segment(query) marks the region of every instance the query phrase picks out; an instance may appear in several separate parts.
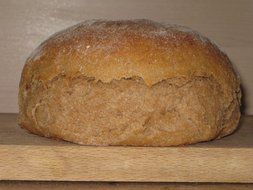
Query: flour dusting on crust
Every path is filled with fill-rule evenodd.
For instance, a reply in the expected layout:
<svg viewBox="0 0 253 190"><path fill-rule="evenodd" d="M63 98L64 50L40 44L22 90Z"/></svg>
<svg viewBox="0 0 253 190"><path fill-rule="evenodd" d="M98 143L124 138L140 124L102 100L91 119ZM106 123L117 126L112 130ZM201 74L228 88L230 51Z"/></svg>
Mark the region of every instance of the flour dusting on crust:
<svg viewBox="0 0 253 190"><path fill-rule="evenodd" d="M145 37L150 39L154 39L161 38L174 40L175 42L178 41L179 33L185 34L185 36L190 35L194 40L199 41L203 43L207 43L211 41L196 31L195 31L188 27L172 24L163 24L153 21L144 19L128 20L123 20L111 21L99 19L95 19L82 22L73 26L58 32L50 36L46 42L50 42L61 43L66 41L71 40L75 42L71 48L69 48L66 52L66 48L58 52L60 54L75 50L84 53L91 52L99 50L103 50L109 53L113 52L122 42L122 40L126 35L133 34L139 36ZM32 60L35 61L40 59L45 53L45 51L43 51L45 42L35 49L29 57L28 60ZM96 43L91 45L86 43L82 40L82 36L86 36L89 35L90 39L96 38Z"/></svg>

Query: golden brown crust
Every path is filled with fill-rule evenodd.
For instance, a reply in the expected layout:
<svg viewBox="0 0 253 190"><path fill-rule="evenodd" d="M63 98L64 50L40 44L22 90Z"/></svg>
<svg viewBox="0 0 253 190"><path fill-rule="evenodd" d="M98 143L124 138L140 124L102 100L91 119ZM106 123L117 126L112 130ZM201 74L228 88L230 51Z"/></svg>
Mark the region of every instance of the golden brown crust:
<svg viewBox="0 0 253 190"><path fill-rule="evenodd" d="M173 145L186 144L213 139L231 133L237 126L240 115L240 82L227 56L206 38L197 33L186 28L172 25L166 25L147 20L107 21L96 20L94 21L87 21L69 28L54 35L38 47L28 59L22 73L20 84L19 101L20 111L19 120L21 125L31 131L41 135L61 138L82 144L109 145L169 146ZM178 102L177 108L181 106L180 117L185 117L189 115L194 115L191 119L194 124L190 125L188 120L167 115L162 116L156 113L161 107L153 105L152 111L148 111L146 107L139 111L135 118L130 113L132 101L122 107L119 106L119 102L109 109L117 109L123 114L129 113L130 120L115 118L115 113L98 115L97 122L89 120L84 116L90 114L81 106L87 106L88 100L79 98L79 105L75 104L75 114L67 111L67 107L73 106L77 96L85 95L80 92L75 95L67 95L85 86L104 89L101 97L92 101L101 103L100 108L93 108L103 112L105 101L112 103L113 99L109 99L109 90L115 91L115 97L128 93L128 87L135 89L136 100L145 101L140 104L134 102L139 109L149 101L156 101L153 95L165 89L161 86L168 83L172 86L167 86L166 92L174 91L174 95L161 104L177 101L175 97L190 98L196 103L191 105L194 109L190 109L185 105L191 102ZM152 137L143 135L141 121L149 121ZM185 94L178 89L173 91L176 85L183 82L192 85ZM155 130L155 128L164 125L171 129L174 121L174 132L169 133ZM113 135L113 128L120 128L119 122L124 123L123 128ZM143 94L137 89L142 89L146 94L148 100L140 98ZM127 125L129 125L126 134L120 135ZM107 125L109 129L104 131L101 129L103 124ZM59 122L60 114L68 114L60 120L64 123ZM203 99L207 102L207 106L201 107ZM90 131L86 132L88 124L92 124ZM83 85L75 87L74 81ZM82 119L78 122L73 124L72 120ZM102 116L109 117L103 122ZM201 84L195 81L202 78ZM99 135L99 139L95 136L94 131ZM54 110L57 106L63 109ZM60 90L55 84L62 86ZM194 98L199 92L198 99ZM152 119L148 118L152 112ZM212 92L211 87L217 90ZM133 120L140 119L139 123ZM69 101L62 102L64 98ZM131 131L131 127L137 129ZM206 96L210 97L210 102ZM109 120L114 118L114 122ZM93 109L92 105L89 109Z"/></svg>

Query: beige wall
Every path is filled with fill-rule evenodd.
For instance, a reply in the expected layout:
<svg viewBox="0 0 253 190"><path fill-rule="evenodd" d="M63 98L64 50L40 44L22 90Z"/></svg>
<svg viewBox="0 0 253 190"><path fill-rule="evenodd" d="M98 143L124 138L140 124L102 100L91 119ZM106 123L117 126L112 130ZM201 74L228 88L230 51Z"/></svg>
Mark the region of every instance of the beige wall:
<svg viewBox="0 0 253 190"><path fill-rule="evenodd" d="M246 109L245 110L247 114L253 114L253 35L253 0L184 0L175 1L169 0L128 0L71 0L0 0L0 112L18 112L17 102L18 84L22 68L26 58L33 49L50 35L59 30L83 20L95 18L117 19L146 18L164 22L176 23L189 26L199 31L214 40L230 57L241 76L244 88Z"/></svg>

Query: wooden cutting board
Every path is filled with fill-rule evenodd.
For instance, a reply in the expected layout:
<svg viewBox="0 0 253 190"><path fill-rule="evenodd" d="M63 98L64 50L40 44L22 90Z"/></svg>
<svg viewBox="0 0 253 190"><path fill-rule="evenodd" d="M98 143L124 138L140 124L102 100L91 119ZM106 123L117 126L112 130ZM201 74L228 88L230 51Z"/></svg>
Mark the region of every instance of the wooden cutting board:
<svg viewBox="0 0 253 190"><path fill-rule="evenodd" d="M201 143L194 145L178 147L106 147L82 146L62 141L58 141L41 137L28 133L17 125L16 118L17 114L0 114L0 180L33 180L90 181L127 181L150 182L214 182L253 183L253 116L244 116L241 120L240 127L234 134L224 138L210 142Z"/></svg>

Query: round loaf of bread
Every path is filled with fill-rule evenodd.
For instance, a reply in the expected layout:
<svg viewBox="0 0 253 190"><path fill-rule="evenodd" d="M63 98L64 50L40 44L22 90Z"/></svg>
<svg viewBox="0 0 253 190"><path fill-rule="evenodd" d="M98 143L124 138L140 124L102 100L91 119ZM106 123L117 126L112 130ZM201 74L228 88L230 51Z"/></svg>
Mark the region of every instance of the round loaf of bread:
<svg viewBox="0 0 253 190"><path fill-rule="evenodd" d="M237 127L240 116L240 103L241 95L239 78L235 72L228 57L214 44L196 32L181 26L162 24L148 20L127 20L115 21L94 20L84 22L57 33L41 44L31 55L27 60L22 73L19 92L19 125L31 132L42 136L62 139L84 145L118 145L141 146L170 146L188 144L220 138L233 132Z"/></svg>

